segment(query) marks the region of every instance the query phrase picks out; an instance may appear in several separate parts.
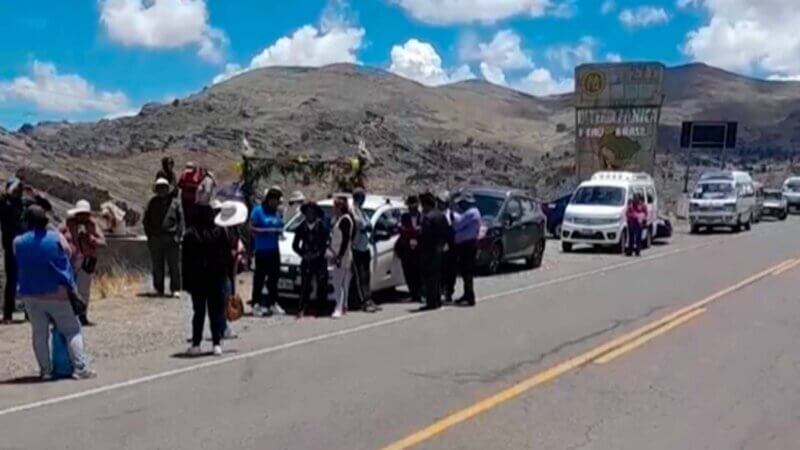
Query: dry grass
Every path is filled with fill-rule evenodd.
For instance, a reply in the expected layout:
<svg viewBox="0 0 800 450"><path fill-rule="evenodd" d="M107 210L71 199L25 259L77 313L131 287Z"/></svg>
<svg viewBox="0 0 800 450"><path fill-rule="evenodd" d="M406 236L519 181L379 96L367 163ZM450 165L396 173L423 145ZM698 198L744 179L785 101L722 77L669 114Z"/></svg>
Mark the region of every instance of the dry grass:
<svg viewBox="0 0 800 450"><path fill-rule="evenodd" d="M136 296L141 289L145 275L141 273L122 273L100 274L95 277L92 284L92 299L95 300L129 298Z"/></svg>

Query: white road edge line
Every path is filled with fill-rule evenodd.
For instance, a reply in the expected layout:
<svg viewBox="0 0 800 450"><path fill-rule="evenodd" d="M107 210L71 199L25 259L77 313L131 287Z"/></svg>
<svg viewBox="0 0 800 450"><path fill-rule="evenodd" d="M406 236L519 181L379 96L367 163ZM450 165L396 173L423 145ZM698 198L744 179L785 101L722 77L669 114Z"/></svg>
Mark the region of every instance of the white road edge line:
<svg viewBox="0 0 800 450"><path fill-rule="evenodd" d="M298 340L278 345L171 370L74 393L8 408L0 411L0 417L100 394L111 391L156 381L162 379L256 357L326 340L360 332L431 315L427 313L405 315L361 325L354 327ZM585 278L635 265L641 262L651 261L682 253L707 247L730 240L746 236L751 236L756 233L717 239L700 244L683 247L584 272L576 273L486 296L476 300L481 302L517 294L579 279ZM448 308L432 312L448 311Z"/></svg>

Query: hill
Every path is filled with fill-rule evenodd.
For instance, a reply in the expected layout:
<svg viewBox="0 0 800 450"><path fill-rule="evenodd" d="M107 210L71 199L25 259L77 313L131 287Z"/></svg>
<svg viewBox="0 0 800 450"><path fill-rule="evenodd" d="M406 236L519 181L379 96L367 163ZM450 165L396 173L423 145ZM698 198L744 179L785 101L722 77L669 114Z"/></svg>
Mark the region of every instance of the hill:
<svg viewBox="0 0 800 450"><path fill-rule="evenodd" d="M319 68L268 68L251 71L168 104L146 104L137 116L81 124L51 123L24 126L16 132L0 131L0 172L11 173L26 165L28 177L50 194L70 203L88 192L95 198L112 197L136 206L144 204L159 158L168 154L180 162L191 159L213 168L222 179L235 179L233 164L238 160L243 136L261 155L301 154L311 158L329 158L352 153L362 139L378 161L370 173L371 187L384 191L401 191L409 184L417 187L482 181L530 188L543 197L571 182L574 115L571 95L539 98L476 80L431 88L380 70L342 64ZM677 135L682 120L738 120L741 124L740 150L742 163L769 162L770 157L779 163L794 155L794 145L800 137L800 84L750 79L701 64L668 68L665 77L666 102L662 116L660 153L669 159L661 170L678 171ZM330 188L325 181L315 180L307 189L324 191ZM277 179L280 183L293 184L301 180Z"/></svg>

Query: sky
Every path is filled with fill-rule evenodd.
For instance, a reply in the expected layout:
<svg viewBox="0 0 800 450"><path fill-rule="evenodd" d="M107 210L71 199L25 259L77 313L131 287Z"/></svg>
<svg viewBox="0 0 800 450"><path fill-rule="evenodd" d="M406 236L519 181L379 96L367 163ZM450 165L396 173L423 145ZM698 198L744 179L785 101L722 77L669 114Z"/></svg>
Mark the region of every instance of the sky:
<svg viewBox="0 0 800 450"><path fill-rule="evenodd" d="M653 60L675 65L699 61L749 76L779 80L800 80L800 9L793 0L504 0L0 0L0 126L14 130L23 124L49 120L88 121L136 114L143 104L180 98L248 70L271 66L319 66L341 62L377 67L431 86L476 78L535 95L549 95L572 91L574 68L579 63Z"/></svg>

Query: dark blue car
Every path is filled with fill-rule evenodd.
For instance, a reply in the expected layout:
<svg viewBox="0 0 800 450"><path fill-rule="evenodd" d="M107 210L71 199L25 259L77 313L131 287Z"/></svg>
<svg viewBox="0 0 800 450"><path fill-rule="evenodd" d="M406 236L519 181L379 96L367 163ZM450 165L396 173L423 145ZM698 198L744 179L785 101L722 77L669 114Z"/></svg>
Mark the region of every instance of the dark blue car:
<svg viewBox="0 0 800 450"><path fill-rule="evenodd" d="M547 219L547 232L551 235L560 240L561 232L561 227L566 209L572 196L572 192L548 203L542 203L542 211Z"/></svg>

